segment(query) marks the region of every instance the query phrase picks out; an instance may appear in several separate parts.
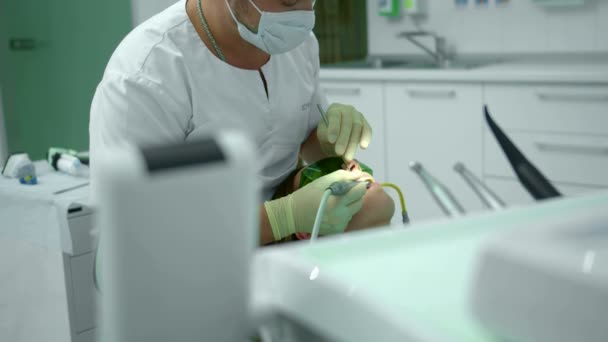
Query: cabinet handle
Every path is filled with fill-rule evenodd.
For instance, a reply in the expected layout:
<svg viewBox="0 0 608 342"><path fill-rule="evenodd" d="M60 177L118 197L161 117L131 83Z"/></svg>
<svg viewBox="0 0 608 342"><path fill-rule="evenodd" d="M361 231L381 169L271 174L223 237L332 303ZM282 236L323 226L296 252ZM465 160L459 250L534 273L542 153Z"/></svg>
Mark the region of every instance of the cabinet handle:
<svg viewBox="0 0 608 342"><path fill-rule="evenodd" d="M541 101L568 102L604 102L608 101L608 94L583 94L561 93L537 92L537 96Z"/></svg>
<svg viewBox="0 0 608 342"><path fill-rule="evenodd" d="M608 146L568 144L553 143L545 142L536 142L535 144L538 149L549 152L573 153L577 153L599 155L608 155Z"/></svg>
<svg viewBox="0 0 608 342"><path fill-rule="evenodd" d="M12 51L28 51L36 49L37 45L37 43L35 39L29 38L11 38L9 41L9 49Z"/></svg>
<svg viewBox="0 0 608 342"><path fill-rule="evenodd" d="M450 99L455 98L457 94L456 91L452 90L444 91L446 90L407 90L406 92L410 97L415 98L433 98Z"/></svg>
<svg viewBox="0 0 608 342"><path fill-rule="evenodd" d="M361 88L323 88L323 91L327 94L339 95L354 96L360 96L362 91Z"/></svg>

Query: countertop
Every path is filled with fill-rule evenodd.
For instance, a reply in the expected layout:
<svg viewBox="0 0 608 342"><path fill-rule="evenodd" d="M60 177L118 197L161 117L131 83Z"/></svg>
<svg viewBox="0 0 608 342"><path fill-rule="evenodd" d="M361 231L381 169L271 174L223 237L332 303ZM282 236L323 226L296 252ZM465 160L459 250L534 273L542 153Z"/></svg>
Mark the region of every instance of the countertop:
<svg viewBox="0 0 608 342"><path fill-rule="evenodd" d="M359 81L431 81L454 82L470 82L549 83L608 84L608 59L607 61L581 62L516 62L489 64L478 67L466 69L459 68L447 69L428 69L388 68L384 69L362 68L341 68L321 67L320 78L324 81L342 81L346 80Z"/></svg>
<svg viewBox="0 0 608 342"><path fill-rule="evenodd" d="M411 340L454 341L503 341L482 326L472 311L473 292L480 252L501 233L527 225L554 220L566 220L573 215L601 210L608 202L608 191L587 196L547 201L531 206L465 216L457 220L445 220L430 222L404 229L386 229L365 231L322 239L314 244L298 243L288 246L260 250L255 257L254 303L280 309L295 320L336 340L353 341L394 341Z"/></svg>

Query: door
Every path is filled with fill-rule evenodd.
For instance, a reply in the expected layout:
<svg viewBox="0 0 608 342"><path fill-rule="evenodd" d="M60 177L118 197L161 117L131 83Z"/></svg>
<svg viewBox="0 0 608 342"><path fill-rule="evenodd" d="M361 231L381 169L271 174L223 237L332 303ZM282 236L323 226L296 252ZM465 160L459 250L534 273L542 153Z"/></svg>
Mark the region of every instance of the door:
<svg viewBox="0 0 608 342"><path fill-rule="evenodd" d="M88 132L89 108L95 88L115 47L131 28L131 17L130 2L122 0L88 1L29 1L5 0L1 9L6 41L1 43L9 48L5 53L6 57L0 60L0 80L2 84L5 120L9 152L28 152L33 159L43 159L49 147L54 146L66 147L82 150L88 149Z"/></svg>

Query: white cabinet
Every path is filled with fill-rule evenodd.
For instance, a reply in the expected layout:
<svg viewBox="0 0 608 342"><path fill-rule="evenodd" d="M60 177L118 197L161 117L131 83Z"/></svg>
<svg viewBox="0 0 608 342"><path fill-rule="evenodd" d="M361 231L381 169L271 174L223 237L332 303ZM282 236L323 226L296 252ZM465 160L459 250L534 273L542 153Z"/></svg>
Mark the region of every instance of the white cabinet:
<svg viewBox="0 0 608 342"><path fill-rule="evenodd" d="M95 342L96 323L95 319L96 309L96 290L94 285L93 268L95 254L92 233L94 220L92 210L84 206L79 206L70 209L68 216L68 224L73 244L73 254L63 254L64 275L70 327L71 342Z"/></svg>
<svg viewBox="0 0 608 342"><path fill-rule="evenodd" d="M419 178L409 168L410 161L420 161L428 171L449 188L469 213L481 209L483 205L473 192L453 169L455 162L460 161L479 177L482 173L482 86L473 84L459 84L395 83L386 85L386 103L387 179L401 187L404 192L410 218L414 221L442 217L443 214Z"/></svg>
<svg viewBox="0 0 608 342"><path fill-rule="evenodd" d="M589 134L608 134L608 86L558 85L495 84L485 85L484 94L484 99L489 108L492 115L505 130L513 130Z"/></svg>
<svg viewBox="0 0 608 342"><path fill-rule="evenodd" d="M347 81L343 82L329 81L321 81L321 87L328 99L329 103L338 103L352 105L365 116L372 128L373 132L372 142L367 150L359 150L356 155L356 158L368 165L374 170L374 175L377 179L382 180L386 179L385 151L385 124L383 94L383 86L381 82L359 82Z"/></svg>
<svg viewBox="0 0 608 342"><path fill-rule="evenodd" d="M485 101L494 119L526 157L566 196L582 194L598 189L608 188L608 87L599 85L594 86L561 84L563 85L488 84L484 86ZM484 178L491 187L500 187L508 204L515 205L529 203L532 198L526 194L522 195L523 189L517 180L514 172L492 134L484 128ZM506 184L514 184L516 190L507 190Z"/></svg>
<svg viewBox="0 0 608 342"><path fill-rule="evenodd" d="M525 189L517 179L488 176L484 178L485 184L489 186L509 207L528 205L536 202L533 198ZM606 188L600 187L594 187L561 183L554 183L554 186L565 196L576 196L583 195L587 193L595 191L606 190Z"/></svg>
<svg viewBox="0 0 608 342"><path fill-rule="evenodd" d="M419 161L439 180L446 185L469 212L481 209L482 205L473 192L453 169L454 162L461 161L475 174L482 179L512 206L533 203L532 199L521 186L484 120L482 107L487 104L493 117L524 153L554 184L565 196L576 195L608 187L608 84L527 83L505 82L448 82L438 81L418 82L378 80L372 81L342 80L334 78L323 80L321 85L330 101L353 105L365 114L374 130L373 142L368 151L361 151L356 157L371 166L379 180L391 181L403 189L411 219L415 221L445 216L421 181L409 168L409 161Z"/></svg>
<svg viewBox="0 0 608 342"><path fill-rule="evenodd" d="M567 135L505 130L506 134L536 167L552 182L562 182L586 185L608 186L608 136ZM508 177L516 176L502 150L491 133L486 132L484 140L484 167L486 175Z"/></svg>

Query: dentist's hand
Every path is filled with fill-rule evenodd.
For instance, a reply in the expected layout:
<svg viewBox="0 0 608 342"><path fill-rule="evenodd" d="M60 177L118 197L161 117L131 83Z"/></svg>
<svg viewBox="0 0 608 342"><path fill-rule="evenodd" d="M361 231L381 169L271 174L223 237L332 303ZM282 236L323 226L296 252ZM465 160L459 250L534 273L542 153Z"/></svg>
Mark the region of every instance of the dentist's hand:
<svg viewBox="0 0 608 342"><path fill-rule="evenodd" d="M355 181L361 177L361 172L340 170L322 177L305 186L286 197L264 203L275 240L279 240L296 232L302 232L311 233L319 206L325 190L332 184L339 181ZM343 232L352 218L362 208L362 199L366 191L366 183L362 182L343 196L330 196L326 204L320 228L320 235L329 235Z"/></svg>
<svg viewBox="0 0 608 342"><path fill-rule="evenodd" d="M371 127L363 115L351 106L334 103L328 109L326 114L329 124L329 128L322 119L317 128L317 136L323 151L327 156L340 156L347 162L352 161L358 146L365 149L369 146L372 136L372 131Z"/></svg>

